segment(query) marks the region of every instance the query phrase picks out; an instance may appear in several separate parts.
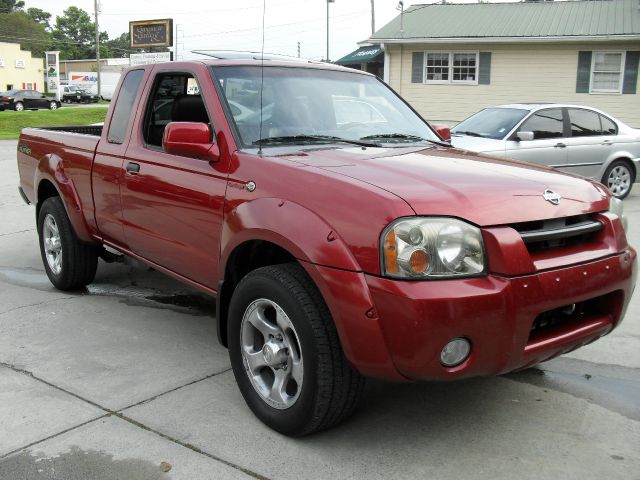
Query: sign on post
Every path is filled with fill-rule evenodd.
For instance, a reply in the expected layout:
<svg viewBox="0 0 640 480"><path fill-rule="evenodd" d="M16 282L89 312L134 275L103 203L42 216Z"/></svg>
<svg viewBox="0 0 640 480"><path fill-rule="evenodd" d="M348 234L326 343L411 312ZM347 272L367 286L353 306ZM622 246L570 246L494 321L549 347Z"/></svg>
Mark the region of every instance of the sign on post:
<svg viewBox="0 0 640 480"><path fill-rule="evenodd" d="M169 62L172 60L171 56L171 52L160 52L156 53L150 53L130 54L130 66L136 66L148 64L152 64L165 62Z"/></svg>
<svg viewBox="0 0 640 480"><path fill-rule="evenodd" d="M131 48L164 47L169 47L173 46L173 19L161 19L157 20L134 21L129 23L130 33Z"/></svg>
<svg viewBox="0 0 640 480"><path fill-rule="evenodd" d="M59 71L60 73L59 64L59 51L46 51L45 54L46 71L47 83L47 92L56 92L56 97L59 97L59 93L58 89L59 85Z"/></svg>

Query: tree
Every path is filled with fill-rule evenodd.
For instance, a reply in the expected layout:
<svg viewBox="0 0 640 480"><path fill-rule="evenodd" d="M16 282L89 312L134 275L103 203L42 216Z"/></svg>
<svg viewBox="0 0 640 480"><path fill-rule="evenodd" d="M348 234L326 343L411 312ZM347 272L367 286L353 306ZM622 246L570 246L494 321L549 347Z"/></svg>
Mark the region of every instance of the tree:
<svg viewBox="0 0 640 480"><path fill-rule="evenodd" d="M27 9L27 14L36 22L44 26L46 30L50 30L51 26L50 25L50 20L52 15L50 13L38 8L32 7Z"/></svg>
<svg viewBox="0 0 640 480"><path fill-rule="evenodd" d="M14 11L23 10L25 3L24 1L8 0L0 0L0 13L9 13Z"/></svg>
<svg viewBox="0 0 640 480"><path fill-rule="evenodd" d="M9 13L0 13L0 41L12 43L19 43L22 49L31 51L33 57L43 57L45 52L51 44L51 35L46 31L44 26L34 21L33 18L23 11L13 11Z"/></svg>
<svg viewBox="0 0 640 480"><path fill-rule="evenodd" d="M53 31L54 46L56 50L60 50L60 59L86 59L95 58L96 54L95 49L95 26L87 12L72 5L64 11L62 16L58 16ZM101 45L108 40L108 36L106 32L100 32L101 54L106 56L108 52L107 47Z"/></svg>
<svg viewBox="0 0 640 480"><path fill-rule="evenodd" d="M117 58L128 57L132 53L134 53L134 50L130 48L130 36L129 32L126 32L115 38L106 42L106 46L108 50L108 55L112 57L119 57Z"/></svg>

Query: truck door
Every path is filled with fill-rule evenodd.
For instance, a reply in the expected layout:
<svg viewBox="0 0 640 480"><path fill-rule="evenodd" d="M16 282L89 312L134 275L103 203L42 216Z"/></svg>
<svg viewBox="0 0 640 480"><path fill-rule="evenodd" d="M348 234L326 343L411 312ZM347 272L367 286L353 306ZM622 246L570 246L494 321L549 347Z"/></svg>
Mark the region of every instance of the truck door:
<svg viewBox="0 0 640 480"><path fill-rule="evenodd" d="M124 179L123 166L126 149L131 133L131 118L135 111L134 106L138 103L144 75L144 69L129 71L120 88L108 126L108 131L104 132L96 152L91 176L95 211L95 220L98 228L104 240L118 246L127 247L124 233L121 200L121 185Z"/></svg>
<svg viewBox="0 0 640 480"><path fill-rule="evenodd" d="M195 73L184 71L167 71L157 73L148 95L136 134L139 138L130 142L124 167L125 179L122 190L122 203L125 222L125 235L132 251L144 258L183 276L213 289L217 288L220 239L227 174L223 162L214 162L169 154L163 150L162 141L165 126L171 122L199 122L209 124L215 140L214 127L205 99L200 93L202 88L192 88L198 84Z"/></svg>

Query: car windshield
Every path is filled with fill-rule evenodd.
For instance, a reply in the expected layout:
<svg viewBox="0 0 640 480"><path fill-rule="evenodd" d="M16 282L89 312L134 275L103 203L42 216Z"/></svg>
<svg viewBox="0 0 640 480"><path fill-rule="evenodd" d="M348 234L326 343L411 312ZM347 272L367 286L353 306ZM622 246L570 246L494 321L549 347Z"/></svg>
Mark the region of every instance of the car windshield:
<svg viewBox="0 0 640 480"><path fill-rule="evenodd" d="M15 89L13 90L9 90L0 94L0 95L5 96L11 96L16 94L19 90L15 90Z"/></svg>
<svg viewBox="0 0 640 480"><path fill-rule="evenodd" d="M362 144L402 144L440 141L427 124L388 88L374 77L355 73L309 68L265 67L261 109L260 87L261 83L261 68L257 66L226 66L212 68L227 101L235 124L245 146L256 145L316 143L334 143L341 140Z"/></svg>
<svg viewBox="0 0 640 480"><path fill-rule="evenodd" d="M468 118L457 125L451 130L451 134L459 136L464 135L495 139L503 139L516 125L521 120L528 114L529 110L514 108L486 108Z"/></svg>

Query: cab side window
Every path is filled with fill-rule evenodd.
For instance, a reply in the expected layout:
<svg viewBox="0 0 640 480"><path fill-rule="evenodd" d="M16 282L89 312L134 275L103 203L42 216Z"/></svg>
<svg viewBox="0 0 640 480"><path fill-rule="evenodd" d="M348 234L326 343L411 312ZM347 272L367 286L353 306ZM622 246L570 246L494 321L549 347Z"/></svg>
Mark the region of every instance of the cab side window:
<svg viewBox="0 0 640 480"><path fill-rule="evenodd" d="M534 140L543 139L561 138L564 136L563 113L561 109L546 109L537 112L532 116L520 127L519 131L530 131L534 133Z"/></svg>
<svg viewBox="0 0 640 480"><path fill-rule="evenodd" d="M199 87L195 78L189 73L170 73L168 74L159 74L156 79L146 111L143 126L143 137L146 145L158 149L162 149L162 141L165 128L171 122L200 122L210 124L210 119L201 96Z"/></svg>
<svg viewBox="0 0 640 480"><path fill-rule="evenodd" d="M119 144L123 143L127 133L133 107L141 82L144 76L144 70L133 70L128 73L121 86L111 119L107 138L109 143Z"/></svg>

